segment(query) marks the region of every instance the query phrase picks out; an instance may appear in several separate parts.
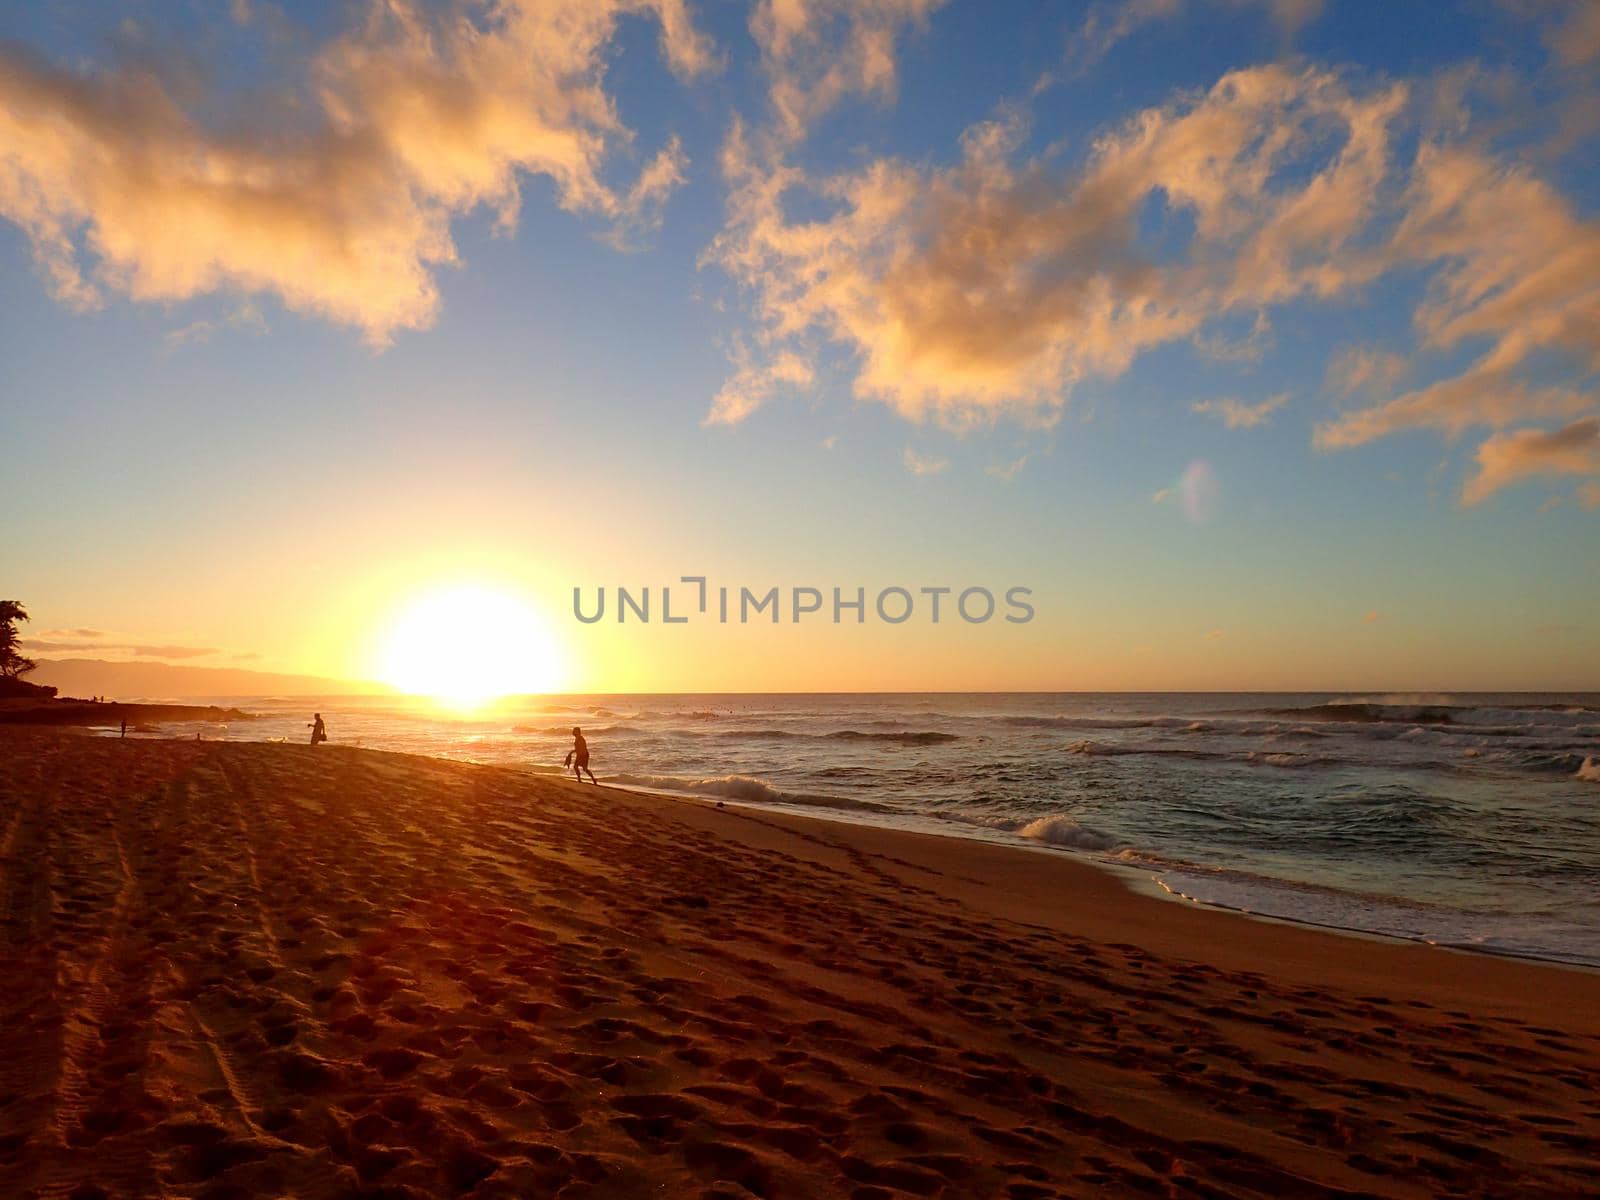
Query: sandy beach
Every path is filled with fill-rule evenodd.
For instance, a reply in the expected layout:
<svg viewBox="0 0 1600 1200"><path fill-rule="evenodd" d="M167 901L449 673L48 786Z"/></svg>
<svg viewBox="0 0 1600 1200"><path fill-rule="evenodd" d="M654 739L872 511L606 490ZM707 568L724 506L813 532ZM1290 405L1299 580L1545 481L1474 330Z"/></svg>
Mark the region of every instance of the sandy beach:
<svg viewBox="0 0 1600 1200"><path fill-rule="evenodd" d="M1600 974L1260 922L1137 894L1111 875L1066 856L648 796L515 772L341 747L102 740L52 730L0 729L0 976L0 1194L8 1197L837 1196L1549 1196L1587 1193L1600 1160Z"/></svg>

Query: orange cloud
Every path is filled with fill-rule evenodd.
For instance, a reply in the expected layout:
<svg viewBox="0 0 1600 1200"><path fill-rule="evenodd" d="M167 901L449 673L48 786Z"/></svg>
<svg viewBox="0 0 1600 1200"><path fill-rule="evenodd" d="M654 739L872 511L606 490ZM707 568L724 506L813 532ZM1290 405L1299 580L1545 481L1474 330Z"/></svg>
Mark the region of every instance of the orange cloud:
<svg viewBox="0 0 1600 1200"><path fill-rule="evenodd" d="M685 158L675 140L658 152L630 189L618 192L600 178L608 154L629 138L604 87L604 55L620 14L645 11L660 21L664 56L677 73L690 76L710 66L710 46L693 30L683 0L516 0L490 5L461 1L432 14L402 3L372 3L360 27L320 49L310 68L310 96L284 95L275 99L292 134L218 131L200 119L208 98L181 96L141 64L83 74L37 61L16 50L0 51L0 214L25 230L40 268L58 298L77 307L93 306L108 289L142 300L174 300L220 289L275 293L287 307L356 326L375 344L430 323L438 305L434 270L456 259L449 223L457 215L487 204L507 227L516 221L522 173L550 176L565 209L600 215L622 228L649 227L665 195L682 179Z"/></svg>
<svg viewBox="0 0 1600 1200"><path fill-rule="evenodd" d="M1362 393L1383 398L1390 397L1409 369L1407 361L1403 356L1370 348L1352 347L1337 356L1329 365L1327 372L1327 383L1329 387L1346 396Z"/></svg>
<svg viewBox="0 0 1600 1200"><path fill-rule="evenodd" d="M1589 417L1555 431L1525 429L1489 438L1476 450L1477 473L1463 488L1461 502L1468 506L1476 505L1500 489L1530 477L1541 475L1600 475L1600 418Z"/></svg>
<svg viewBox="0 0 1600 1200"><path fill-rule="evenodd" d="M1533 418L1574 415L1595 404L1592 394L1565 386L1531 387L1515 376L1534 356L1555 352L1575 358L1591 372L1600 370L1600 223L1578 221L1561 195L1520 168L1508 167L1474 151L1425 144L1420 151L1403 204L1403 218L1384 254L1389 265L1419 262L1441 265L1413 318L1423 345L1444 351L1465 343L1488 341L1488 349L1467 370L1373 407L1351 411L1317 428L1316 444L1329 449L1352 447L1407 428L1429 427L1454 435L1473 425L1502 426Z"/></svg>
<svg viewBox="0 0 1600 1200"><path fill-rule="evenodd" d="M734 356L739 368L719 391L705 420L706 425L735 425L756 410L775 391L782 387L801 388L810 386L813 381L813 367L799 355L788 351L778 353L765 362L753 361L742 348Z"/></svg>
<svg viewBox="0 0 1600 1200"><path fill-rule="evenodd" d="M1117 44L1147 26L1175 18L1194 5L1184 0L1103 0L1089 8L1082 25L1068 40L1067 63L1081 69L1091 66L1107 55ZM1225 0L1228 6L1236 9L1257 8L1266 10L1286 39L1290 39L1319 16L1324 6L1324 0Z"/></svg>
<svg viewBox="0 0 1600 1200"><path fill-rule="evenodd" d="M1200 414L1213 416L1222 421L1227 428L1255 428L1267 422L1273 412L1281 408L1288 400L1288 393L1282 393L1252 406L1234 398L1226 398L1196 402L1191 406L1193 411Z"/></svg>
<svg viewBox="0 0 1600 1200"><path fill-rule="evenodd" d="M1600 60L1600 5L1589 2L1574 4L1567 20L1547 34L1551 50L1562 64L1569 67L1580 67Z"/></svg>
<svg viewBox="0 0 1600 1200"><path fill-rule="evenodd" d="M851 93L892 97L896 80L896 41L907 28L919 27L944 0L761 0L753 13L749 24L769 78L770 97L779 133L791 141L803 137L811 123Z"/></svg>
<svg viewBox="0 0 1600 1200"><path fill-rule="evenodd" d="M903 452L903 462L907 470L915 476L928 476L943 473L949 466L949 460L935 456L920 454L908 446Z"/></svg>
<svg viewBox="0 0 1600 1200"><path fill-rule="evenodd" d="M1356 90L1332 72L1275 65L1230 72L1209 91L1141 112L1100 138L1079 171L1063 172L1048 155L1019 161L1024 122L1015 111L967 130L955 165L931 168L883 157L842 175L816 179L790 161L782 141L749 137L737 123L724 148L722 167L730 189L728 222L706 256L749 291L769 354L796 353L822 337L850 353L856 396L883 402L908 419L963 428L1004 418L1048 426L1083 379L1116 377L1151 348L1185 339L1204 349L1219 321L1242 316L1264 329L1268 310L1294 300L1342 298L1402 268L1424 274L1429 287L1412 315L1417 347L1407 355L1369 349L1349 350L1328 368L1330 389L1366 400L1317 426L1316 446L1338 450L1418 427L1458 436L1470 429L1582 416L1597 406L1590 378L1600 369L1600 224L1579 219L1565 198L1529 171L1428 131L1411 162L1393 161L1396 127L1419 128L1403 84ZM1406 376L1463 347L1481 348L1475 362L1396 395ZM1170 214L1188 239L1176 252L1140 245L1151 211ZM1238 428L1260 423L1276 406L1204 401L1198 409ZM770 393L741 388L746 402L716 409L726 421L748 413ZM1535 364L1576 366L1576 377L1526 378ZM828 215L800 220L790 199L804 194Z"/></svg>
<svg viewBox="0 0 1600 1200"><path fill-rule="evenodd" d="M819 331L857 353L856 394L888 403L905 417L962 426L1006 415L1037 423L1054 421L1072 384L1088 375L1116 376L1149 347L1192 336L1219 317L1309 295L1333 295L1373 275L1364 255L1345 252L1369 220L1388 157L1387 126L1405 99L1399 86L1357 98L1329 73L1272 66L1231 73L1205 95L1141 113L1101 141L1081 174L1063 177L1041 161L1013 162L1023 131L1015 118L985 123L967 131L956 166L927 170L886 158L854 173L813 182L770 144L756 144L737 125L724 148L723 169L730 185L730 221L707 255L753 292L768 339L775 344ZM1174 264L1152 264L1137 246L1137 214L1153 196L1194 222L1188 254ZM835 210L820 221L790 220L784 205L786 192L813 190ZM1310 146L1333 134L1339 143L1333 155L1307 161Z"/></svg>

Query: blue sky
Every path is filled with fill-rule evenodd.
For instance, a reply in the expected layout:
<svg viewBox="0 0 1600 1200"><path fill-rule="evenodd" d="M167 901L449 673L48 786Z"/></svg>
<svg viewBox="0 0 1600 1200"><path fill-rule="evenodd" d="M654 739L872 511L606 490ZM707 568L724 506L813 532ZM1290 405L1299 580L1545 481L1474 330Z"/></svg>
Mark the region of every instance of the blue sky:
<svg viewBox="0 0 1600 1200"><path fill-rule="evenodd" d="M400 26L363 6L36 6L4 17L10 80L0 90L0 415L12 502L0 523L5 586L31 606L36 634L81 628L213 652L183 660L364 677L373 630L402 598L462 578L516 592L568 648L561 683L572 688L1573 688L1598 686L1600 273L1596 23L1591 5L1522 3L1395 6L1202 0L1093 5L663 3L584 7L591 28L561 38L514 6L423 5ZM700 570L733 584L1032 586L1040 617L1024 628L579 630L569 616L571 587L662 584ZM1197 462L1216 483L1213 504L1186 508L1181 481ZM1341 174L1362 134L1380 147ZM371 234L383 257L339 250Z"/></svg>

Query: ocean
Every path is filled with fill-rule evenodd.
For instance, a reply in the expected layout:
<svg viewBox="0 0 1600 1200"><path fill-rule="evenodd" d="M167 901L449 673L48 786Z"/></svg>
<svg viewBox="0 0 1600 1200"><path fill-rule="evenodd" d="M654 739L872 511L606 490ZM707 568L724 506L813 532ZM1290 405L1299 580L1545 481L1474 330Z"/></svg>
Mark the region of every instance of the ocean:
<svg viewBox="0 0 1600 1200"><path fill-rule="evenodd" d="M582 726L602 782L1020 845L1083 856L1140 876L1177 898L1301 922L1496 953L1600 966L1600 694L1329 695L1325 694L942 694L537 696L503 704L489 714L455 717L392 699L229 697L259 718L192 731L235 740L306 740L312 710L323 713L333 742L505 765L542 773L559 771L575 725ZM187 735L188 727L167 725L151 733Z"/></svg>

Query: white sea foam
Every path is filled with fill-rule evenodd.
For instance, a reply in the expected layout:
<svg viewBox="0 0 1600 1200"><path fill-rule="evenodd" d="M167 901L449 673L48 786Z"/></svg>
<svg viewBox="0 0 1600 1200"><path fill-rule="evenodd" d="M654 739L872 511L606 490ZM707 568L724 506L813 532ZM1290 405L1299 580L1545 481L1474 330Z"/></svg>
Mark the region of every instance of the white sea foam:
<svg viewBox="0 0 1600 1200"><path fill-rule="evenodd" d="M1117 844L1117 839L1108 834L1080 824L1072 818L1064 815L1041 817L1026 824L1016 831L1019 836L1055 845L1087 850L1108 850Z"/></svg>

